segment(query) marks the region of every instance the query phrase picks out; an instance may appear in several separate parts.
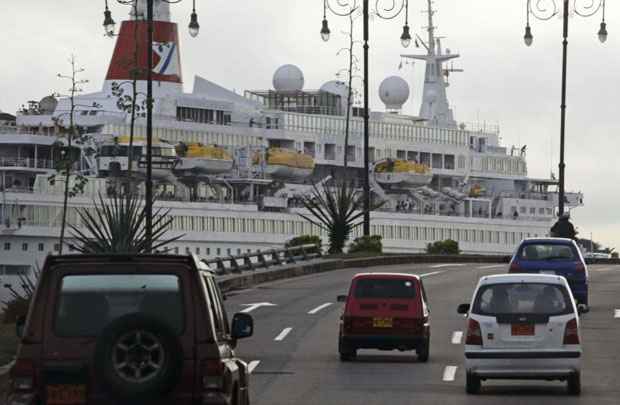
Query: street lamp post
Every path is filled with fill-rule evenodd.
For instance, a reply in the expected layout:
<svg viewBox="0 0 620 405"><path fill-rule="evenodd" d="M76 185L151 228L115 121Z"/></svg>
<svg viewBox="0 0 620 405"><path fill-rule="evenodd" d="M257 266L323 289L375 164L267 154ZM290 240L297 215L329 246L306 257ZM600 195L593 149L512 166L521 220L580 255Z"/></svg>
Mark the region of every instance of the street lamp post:
<svg viewBox="0 0 620 405"><path fill-rule="evenodd" d="M146 215L145 234L149 252L152 244L153 185L152 178L152 151L153 107L153 51L152 47L154 32L154 3L157 1L173 4L179 3L183 0L116 0L117 3L124 5L129 5L137 8L138 2L145 1L147 10L146 16L147 26L147 35L146 58L147 62L146 73L147 88L146 105L147 112L146 119L146 169L145 192L145 207ZM115 24L108 6L108 0L105 0L104 22L103 24L106 35L110 37L114 35ZM192 0L193 2L192 12L188 28L191 36L196 38L200 28L196 11L196 0ZM137 12L135 18L138 19Z"/></svg>
<svg viewBox="0 0 620 405"><path fill-rule="evenodd" d="M567 75L567 61L569 18L569 4L570 0L558 0L563 2L563 43L561 106L560 143L559 184L558 207L558 216L563 217L565 210L565 151L566 103ZM526 17L527 21L525 30L524 41L526 46L531 46L533 42L533 37L530 25L530 15L539 20L547 21L560 13L556 0L548 0L544 2L534 1L535 6L532 5L532 0L528 0L526 4ZM574 6L573 8L576 15L583 17L589 17L593 16L602 10L602 19L599 30L597 34L601 43L606 42L608 36L605 19L605 0L574 0Z"/></svg>
<svg viewBox="0 0 620 405"><path fill-rule="evenodd" d="M369 152L369 32L370 10L369 0L362 0L363 27L364 69L363 85L364 89L364 175L363 194L364 202L363 207L364 211L363 230L364 236L370 236L370 184L369 177L370 173ZM410 28L408 24L408 20L409 0L376 0L375 8L373 14L383 19L388 20L394 19L404 12L405 16L405 23L401 37L401 42L404 47L408 47L411 41ZM327 10L338 16L349 16L359 10L360 5L358 0L336 0L333 6L330 0L324 0L324 14L320 33L323 40L328 41L330 37L330 31L327 18Z"/></svg>

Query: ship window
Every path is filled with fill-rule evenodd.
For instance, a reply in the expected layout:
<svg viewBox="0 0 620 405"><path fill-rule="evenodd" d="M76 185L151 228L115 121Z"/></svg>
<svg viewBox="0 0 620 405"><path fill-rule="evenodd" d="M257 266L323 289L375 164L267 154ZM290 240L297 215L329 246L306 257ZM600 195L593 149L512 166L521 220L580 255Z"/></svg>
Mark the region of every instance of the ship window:
<svg viewBox="0 0 620 405"><path fill-rule="evenodd" d="M539 213L540 215L544 215L545 213L545 208L539 208Z"/></svg>
<svg viewBox="0 0 620 405"><path fill-rule="evenodd" d="M455 156L453 155L445 155L444 158L444 168L448 170L454 170L455 168Z"/></svg>
<svg viewBox="0 0 620 405"><path fill-rule="evenodd" d="M432 168L441 169L443 168L443 158L441 154L432 154Z"/></svg>
<svg viewBox="0 0 620 405"><path fill-rule="evenodd" d="M336 145L334 144L325 144L325 160L335 160L336 158Z"/></svg>
<svg viewBox="0 0 620 405"><path fill-rule="evenodd" d="M178 255L179 253L179 247L175 247L174 249L174 253Z"/></svg>
<svg viewBox="0 0 620 405"><path fill-rule="evenodd" d="M530 207L530 215L535 215L536 213L536 208L534 207Z"/></svg>
<svg viewBox="0 0 620 405"><path fill-rule="evenodd" d="M195 249L195 253L198 255L200 255L201 251L200 247L196 247Z"/></svg>
<svg viewBox="0 0 620 405"><path fill-rule="evenodd" d="M44 251L44 245L43 243L39 243L38 246L38 250L40 251Z"/></svg>
<svg viewBox="0 0 620 405"><path fill-rule="evenodd" d="M524 214L528 211L526 211L526 207L520 207L520 211L523 215Z"/></svg>
<svg viewBox="0 0 620 405"><path fill-rule="evenodd" d="M27 243L23 243L22 245L22 249L23 251L27 251L28 249L28 245Z"/></svg>
<svg viewBox="0 0 620 405"><path fill-rule="evenodd" d="M54 251L56 251L56 252L60 251L60 244L56 243L55 245L54 243Z"/></svg>
<svg viewBox="0 0 620 405"><path fill-rule="evenodd" d="M191 249L190 247L186 247L186 254L189 254L187 255L191 254Z"/></svg>
<svg viewBox="0 0 620 405"><path fill-rule="evenodd" d="M356 160L356 147L354 146L347 146L347 157L348 161L352 162Z"/></svg>
<svg viewBox="0 0 620 405"><path fill-rule="evenodd" d="M431 154L426 152L421 152L420 155L420 163L429 166L431 166Z"/></svg>
<svg viewBox="0 0 620 405"><path fill-rule="evenodd" d="M4 245L4 250L10 250L11 248L11 243L9 242L5 242Z"/></svg>
<svg viewBox="0 0 620 405"><path fill-rule="evenodd" d="M221 255L221 248L217 248L216 251L216 255L219 255L217 256Z"/></svg>
<svg viewBox="0 0 620 405"><path fill-rule="evenodd" d="M405 160L406 158L406 151L404 150L397 150L397 154L396 155L397 159L400 159Z"/></svg>
<svg viewBox="0 0 620 405"><path fill-rule="evenodd" d="M211 254L211 250L210 248L206 248L206 252L207 256L210 256Z"/></svg>

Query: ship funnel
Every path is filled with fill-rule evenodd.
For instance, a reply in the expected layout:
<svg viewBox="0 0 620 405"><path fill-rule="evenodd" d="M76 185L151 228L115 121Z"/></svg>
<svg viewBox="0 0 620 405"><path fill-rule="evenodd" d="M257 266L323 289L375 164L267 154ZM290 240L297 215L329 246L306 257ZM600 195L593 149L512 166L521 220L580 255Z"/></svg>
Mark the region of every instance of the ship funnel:
<svg viewBox="0 0 620 405"><path fill-rule="evenodd" d="M153 61L152 76L154 84L154 98L182 93L182 78L179 42L177 24L170 21L170 6L167 2L160 0L154 0L154 27L153 42L149 48L147 44L147 34L148 24L145 20L146 12L146 0L139 0L137 6L137 15L133 6L130 15L130 20L123 21L119 33L104 85L104 92L110 94L113 82L119 83L133 80L133 72L137 72L138 86L140 92L146 92L147 64L147 56L146 49L150 48L153 55Z"/></svg>

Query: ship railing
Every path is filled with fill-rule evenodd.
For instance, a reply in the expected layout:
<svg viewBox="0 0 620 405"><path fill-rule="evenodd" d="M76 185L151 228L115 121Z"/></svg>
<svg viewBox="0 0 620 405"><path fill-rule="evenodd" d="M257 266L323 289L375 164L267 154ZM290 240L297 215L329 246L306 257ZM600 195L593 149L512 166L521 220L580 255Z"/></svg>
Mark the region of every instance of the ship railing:
<svg viewBox="0 0 620 405"><path fill-rule="evenodd" d="M54 169L54 161L45 159L21 158L0 157L0 167L8 167L25 168L48 169Z"/></svg>
<svg viewBox="0 0 620 405"><path fill-rule="evenodd" d="M251 271L289 264L293 264L322 257L322 253L316 244L306 244L287 248L274 249L232 256L224 256L211 259L203 259L202 262L213 268L217 274L222 275L238 273L245 271Z"/></svg>

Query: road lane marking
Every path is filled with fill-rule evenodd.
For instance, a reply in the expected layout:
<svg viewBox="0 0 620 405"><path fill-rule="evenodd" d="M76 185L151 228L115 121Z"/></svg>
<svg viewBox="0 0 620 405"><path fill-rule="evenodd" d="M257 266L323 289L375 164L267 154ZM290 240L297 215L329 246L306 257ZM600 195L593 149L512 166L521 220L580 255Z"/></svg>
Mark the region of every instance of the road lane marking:
<svg viewBox="0 0 620 405"><path fill-rule="evenodd" d="M425 273L420 275L422 278L431 276L441 274L447 272L445 271L434 271L436 272Z"/></svg>
<svg viewBox="0 0 620 405"><path fill-rule="evenodd" d="M454 381L455 379L455 375L457 370L457 366L446 366L444 370L443 377L443 381L448 382Z"/></svg>
<svg viewBox="0 0 620 405"><path fill-rule="evenodd" d="M250 375L259 364L260 362L259 360L255 360L250 362L249 361L248 368L248 373L249 371Z"/></svg>
<svg viewBox="0 0 620 405"><path fill-rule="evenodd" d="M315 314L322 310L323 309L328 307L332 305L332 303L326 303L321 305L309 311L308 314Z"/></svg>
<svg viewBox="0 0 620 405"><path fill-rule="evenodd" d="M263 303L243 304L242 305L248 307L239 312L246 313L248 313L253 311L258 308L265 306L276 306L276 304L268 303L269 302L265 302Z"/></svg>
<svg viewBox="0 0 620 405"><path fill-rule="evenodd" d="M463 333L462 331L454 331L452 337L452 341L451 339L452 344L458 345L461 344Z"/></svg>
<svg viewBox="0 0 620 405"><path fill-rule="evenodd" d="M499 264L495 265L491 265L478 267L478 269L489 269L505 267L508 266L505 264Z"/></svg>
<svg viewBox="0 0 620 405"><path fill-rule="evenodd" d="M283 329L281 333L273 340L277 341L281 341L291 332L292 328L290 327Z"/></svg>
<svg viewBox="0 0 620 405"><path fill-rule="evenodd" d="M614 318L620 318L620 309L615 309L614 314Z"/></svg>
<svg viewBox="0 0 620 405"><path fill-rule="evenodd" d="M436 269L434 268L452 267L458 267L466 265L464 264L457 263L454 263L450 264L441 264L430 266L430 268Z"/></svg>

